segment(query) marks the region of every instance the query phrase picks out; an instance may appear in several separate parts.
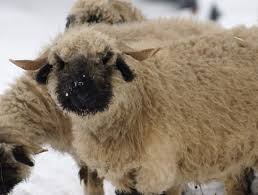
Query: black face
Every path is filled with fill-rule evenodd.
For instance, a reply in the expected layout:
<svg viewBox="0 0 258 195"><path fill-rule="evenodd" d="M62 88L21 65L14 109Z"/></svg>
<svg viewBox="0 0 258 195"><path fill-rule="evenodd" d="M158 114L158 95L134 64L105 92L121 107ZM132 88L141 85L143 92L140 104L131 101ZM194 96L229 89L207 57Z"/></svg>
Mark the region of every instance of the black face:
<svg viewBox="0 0 258 195"><path fill-rule="evenodd" d="M112 66L107 66L101 62L96 63L94 60L86 59L82 56L77 56L67 63L62 62L58 62L57 75L58 84L56 91L57 95L57 99L63 108L63 109L68 111L77 113L79 115L93 114L100 111L104 111L108 106L112 96L112 84L111 86Z"/></svg>
<svg viewBox="0 0 258 195"><path fill-rule="evenodd" d="M107 109L112 97L112 85L111 80L113 71L116 69L120 71L122 76L125 81L129 82L134 79L134 75L130 68L124 61L121 56L118 56L116 61L114 65L107 65L107 63L112 56L113 56L113 52L105 52L105 55L100 55L98 59L94 58L85 58L84 56L80 55L73 58L67 62L64 62L60 57L56 56L56 62L54 66L48 64L42 67L39 71L36 77L37 81L42 84L46 84L50 72L53 71L57 78L57 82L56 93L58 102L60 103L63 109L68 111L73 112L79 115L93 114L97 112L101 112Z"/></svg>

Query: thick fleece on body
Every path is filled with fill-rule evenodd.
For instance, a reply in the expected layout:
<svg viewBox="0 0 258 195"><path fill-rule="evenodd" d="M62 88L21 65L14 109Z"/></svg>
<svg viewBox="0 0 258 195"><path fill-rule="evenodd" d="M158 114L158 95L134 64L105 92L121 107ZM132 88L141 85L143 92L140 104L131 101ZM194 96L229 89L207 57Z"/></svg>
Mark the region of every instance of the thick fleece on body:
<svg viewBox="0 0 258 195"><path fill-rule="evenodd" d="M159 193L172 187L184 184L190 181L206 182L212 179L225 180L227 176L238 176L244 168L256 165L257 157L257 102L258 80L257 73L258 55L258 28L240 28L174 42L170 46L162 48L151 57L141 61L123 53L119 48L119 41L95 31L90 28L67 32L58 42L51 52L56 53L65 61L79 53L87 56L110 46L114 51L121 52L125 61L134 72L136 76L132 82L124 82L119 72L114 73L112 82L113 90L113 97L108 110L84 117L68 112L72 119L75 140L74 145L79 155L92 169L96 169L100 175L112 181L115 186L125 191L136 183L135 188L139 191L145 193ZM56 100L54 91L56 83L55 77L51 75L49 82L49 89L52 97ZM131 172L135 172L135 182L131 177Z"/></svg>

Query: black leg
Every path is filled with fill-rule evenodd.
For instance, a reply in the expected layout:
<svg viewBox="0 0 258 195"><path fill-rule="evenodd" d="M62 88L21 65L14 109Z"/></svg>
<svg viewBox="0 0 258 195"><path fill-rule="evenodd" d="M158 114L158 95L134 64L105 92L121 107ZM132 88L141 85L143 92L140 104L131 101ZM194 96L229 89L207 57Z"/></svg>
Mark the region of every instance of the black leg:
<svg viewBox="0 0 258 195"><path fill-rule="evenodd" d="M134 189L133 188L131 192L126 192L128 193L124 192L116 191L116 195L142 195L144 194L140 193ZM166 192L161 193L163 194L159 194L162 195L166 195Z"/></svg>
<svg viewBox="0 0 258 195"><path fill-rule="evenodd" d="M136 190L134 189L132 189L131 192L124 192L118 191L114 192L117 194L115 195L144 195L140 193Z"/></svg>

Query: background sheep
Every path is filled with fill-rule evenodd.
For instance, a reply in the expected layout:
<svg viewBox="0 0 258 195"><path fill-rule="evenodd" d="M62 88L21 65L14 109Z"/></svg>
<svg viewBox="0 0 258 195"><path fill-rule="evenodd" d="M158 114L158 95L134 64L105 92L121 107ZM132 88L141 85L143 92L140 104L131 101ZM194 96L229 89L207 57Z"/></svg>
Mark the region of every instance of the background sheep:
<svg viewBox="0 0 258 195"><path fill-rule="evenodd" d="M115 40L119 35L113 33L113 38L100 31L98 26L74 29L65 33L51 50L48 60L53 69L50 73L48 88L52 97L72 118L75 136L74 146L77 148L78 154L92 169L97 169L101 176L105 176L113 182L118 189L129 190L133 187L142 192L160 193L172 186L179 186L187 182L195 180L202 182L212 179L228 179L226 183L227 194L234 194L232 188L235 183L231 176L240 175L245 168L255 165L256 138L253 134L255 121L256 108L255 93L248 93L252 89L256 90L255 65L257 61L256 53L257 45L253 40L257 39L257 28L247 29L241 28L230 31L219 30L216 34L209 33L199 37L193 37L186 40L173 41L168 48L139 51L127 45L125 41ZM250 119L250 123L241 123L242 129L238 129L239 121ZM104 104L98 104L99 99L103 94L105 99ZM162 23L147 22L159 26L162 30ZM47 79L46 74L43 78L39 70L38 78ZM86 118L77 115L90 114ZM140 41L135 37L135 44ZM81 64L86 65L81 71ZM223 67L219 65L222 59ZM235 145L242 145L237 149ZM73 85L80 82L82 85ZM104 88L105 93L100 92ZM86 96L91 98L80 98Z"/></svg>
<svg viewBox="0 0 258 195"><path fill-rule="evenodd" d="M107 23L111 24L120 23L140 21L145 20L145 18L143 15L137 8L133 7L131 3L121 0L80 0L75 3L71 10L67 19L67 23L66 26L67 28L71 26L77 25L79 24L80 25L84 23Z"/></svg>

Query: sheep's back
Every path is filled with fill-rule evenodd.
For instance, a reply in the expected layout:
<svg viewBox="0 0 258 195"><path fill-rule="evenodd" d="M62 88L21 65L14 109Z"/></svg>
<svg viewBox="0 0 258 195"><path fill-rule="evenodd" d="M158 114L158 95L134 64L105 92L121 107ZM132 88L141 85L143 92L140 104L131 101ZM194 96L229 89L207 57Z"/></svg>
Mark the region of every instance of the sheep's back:
<svg viewBox="0 0 258 195"><path fill-rule="evenodd" d="M258 148L258 53L258 28L248 29L241 27L229 31L212 35L208 35L186 41L180 41L167 48L163 49L152 58L148 59L145 63L153 66L143 66L150 72L154 70L156 74L152 74L150 84L148 76L145 78L145 84L153 88L152 109L158 111L153 113L158 113L160 122L157 128L161 127L163 131L169 134L173 140L177 140L179 148L178 159L179 169L188 180L197 180L201 181L209 175L210 179L221 177L225 173L229 171L234 174L240 167L239 165L249 166L253 164L253 159L257 158ZM155 85L152 84L156 80Z"/></svg>
<svg viewBox="0 0 258 195"><path fill-rule="evenodd" d="M190 38L197 37L206 34L212 34L217 33L223 31L221 27L213 23L206 23L196 22L192 20L186 19L159 19L157 20L152 20L148 21L136 22L121 24L116 24L111 26L106 24L98 24L93 27L95 30L100 31L118 40L126 43L132 47L137 49L141 49L157 47L165 46L169 45L175 41L180 40L187 40Z"/></svg>

